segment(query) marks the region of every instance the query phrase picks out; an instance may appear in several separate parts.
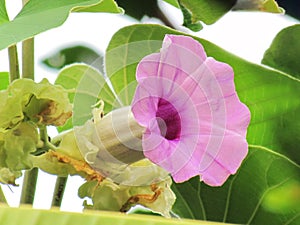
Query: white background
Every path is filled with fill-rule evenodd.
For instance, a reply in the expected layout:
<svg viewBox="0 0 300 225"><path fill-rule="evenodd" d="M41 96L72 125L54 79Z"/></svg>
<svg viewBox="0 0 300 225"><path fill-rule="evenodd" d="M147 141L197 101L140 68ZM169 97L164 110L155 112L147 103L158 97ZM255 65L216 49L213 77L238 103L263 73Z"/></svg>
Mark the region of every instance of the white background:
<svg viewBox="0 0 300 225"><path fill-rule="evenodd" d="M104 52L113 34L122 27L138 22L124 15L109 14L101 13L72 13L62 27L53 29L36 36L35 41L35 71L36 81L40 81L43 77L47 77L52 83L55 80L57 71L53 70L48 70L45 66L41 64L41 60L61 49L71 45L82 44L90 47L97 51ZM287 16L273 14L253 12L230 12L213 25L209 26L205 26L203 30L194 34L210 41L235 54L255 63L260 63L264 52L269 46L272 40L279 31L285 27L295 24L297 21ZM55 183L55 176L40 172L39 174L36 195L33 207L46 209L50 208L53 190ZM61 209L67 211L82 211L82 199L77 198L77 192L78 188L84 181L79 177L71 177L68 181ZM22 181L22 177L16 181L21 187L10 187L2 185L2 188L6 195L8 201L11 206L18 206L21 191ZM165 12L170 18L176 28L186 31L186 29L180 26L182 19L181 12L173 7L163 3L161 3ZM20 0L11 0L6 3L11 20L17 14L21 7ZM8 71L7 49L0 52L0 71ZM150 18L143 18L144 23L159 22ZM21 49L19 45L19 57L21 54ZM54 130L50 130L54 134Z"/></svg>

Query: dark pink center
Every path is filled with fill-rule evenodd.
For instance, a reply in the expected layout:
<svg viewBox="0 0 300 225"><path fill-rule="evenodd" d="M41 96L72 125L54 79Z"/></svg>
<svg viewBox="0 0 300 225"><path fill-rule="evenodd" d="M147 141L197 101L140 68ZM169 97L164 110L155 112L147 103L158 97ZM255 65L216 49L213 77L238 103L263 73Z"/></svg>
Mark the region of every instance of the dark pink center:
<svg viewBox="0 0 300 225"><path fill-rule="evenodd" d="M162 136L169 140L174 140L179 139L181 130L181 122L180 117L177 111L173 105L169 102L164 99L160 98L158 104L158 108L156 114L157 119L160 130Z"/></svg>

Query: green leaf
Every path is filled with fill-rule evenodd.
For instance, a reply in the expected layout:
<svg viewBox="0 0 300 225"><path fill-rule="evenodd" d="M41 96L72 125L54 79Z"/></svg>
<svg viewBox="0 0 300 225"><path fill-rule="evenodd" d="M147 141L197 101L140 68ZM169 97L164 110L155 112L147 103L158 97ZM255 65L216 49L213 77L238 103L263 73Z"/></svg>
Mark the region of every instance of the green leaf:
<svg viewBox="0 0 300 225"><path fill-rule="evenodd" d="M180 8L179 4L177 0L163 0L166 2L172 5L177 8Z"/></svg>
<svg viewBox="0 0 300 225"><path fill-rule="evenodd" d="M300 25L299 24L292 26L288 27L279 32L273 41L269 49L265 53L262 62L264 64L285 72L295 77L300 78L300 66L299 62L300 54L300 44L299 40L300 32Z"/></svg>
<svg viewBox="0 0 300 225"><path fill-rule="evenodd" d="M200 30L202 26L196 25L201 21L209 25L209 24L213 24L215 22L230 10L234 5L236 1L237 0L229 0L225 1L219 0L182 0L178 1L184 17L184 25L191 29L191 30L196 31Z"/></svg>
<svg viewBox="0 0 300 225"><path fill-rule="evenodd" d="M5 0L0 0L0 25L3 23L7 22L8 21L9 21L8 15L6 9L6 5Z"/></svg>
<svg viewBox="0 0 300 225"><path fill-rule="evenodd" d="M18 15L11 21L3 22L5 23L0 24L0 50L5 48L11 45L33 36L50 29L56 27L60 26L67 18L71 10L77 7L84 7L80 10L84 11L84 8L93 5L103 2L99 0L63 0L65 1L54 0L50 1L46 0L30 0L22 9ZM106 4L103 4L105 8L103 10L107 10L108 13L111 9L115 13L115 7L107 7L107 1L113 2L113 0L105 0ZM4 16L3 11L3 2L1 7L2 17ZM102 9L101 4L96 10L100 10Z"/></svg>
<svg viewBox="0 0 300 225"><path fill-rule="evenodd" d="M274 205L279 203L275 201L270 201L270 195L274 195L274 193L283 188L288 192L289 185L299 183L299 170L300 166L286 158L286 157L270 150L258 146L250 149L249 154L236 175L229 178L227 182L221 187L211 187L199 182L198 176L182 184L173 184L172 188L177 196L177 200L173 209L178 215L187 218L228 222L242 224L299 224L300 220L299 193L299 184L294 191L290 196L286 193L276 197L283 202L288 202L283 211L282 204ZM289 202L292 198L296 198L295 203Z"/></svg>
<svg viewBox="0 0 300 225"><path fill-rule="evenodd" d="M237 1L237 3L234 7L233 10L243 10L256 11L260 11L274 13L284 13L284 9L278 6L277 2L274 0L249 0L245 1Z"/></svg>
<svg viewBox="0 0 300 225"><path fill-rule="evenodd" d="M116 0L117 3L124 9L126 14L136 19L141 20L145 15L149 17L157 17L158 12L159 8L158 7L157 0L139 0L139 1L138 5L136 0Z"/></svg>
<svg viewBox="0 0 300 225"><path fill-rule="evenodd" d="M273 156L278 154L294 163L286 163L285 170L295 170L294 166L299 164L299 135L300 89L300 81L287 74L248 62L236 56L231 54L209 42L201 38L193 37L197 40L204 46L208 56L212 56L217 60L227 63L234 68L236 89L240 98L249 108L251 112L251 122L248 129L247 140L250 145L258 146L258 150L250 155L264 154L264 160L256 162L261 164L262 168L267 169L273 160ZM135 72L138 62L147 54L158 51L162 44L162 40L165 34L176 34L187 35L177 31L157 25L133 25L119 30L113 37L108 47L106 61L107 72L111 79L117 94L123 96L119 97L126 100L125 103L130 103L132 97L134 92L135 78ZM258 177L263 177L264 172L256 169L254 161L251 167L244 167L247 174L254 174ZM228 209L233 204L238 205L239 208L243 207L247 201L237 198L235 203L229 202ZM223 211L217 210L213 212L214 218L223 219L225 206L223 206ZM195 205L190 201L195 201L195 198L189 197L191 192L187 191L185 200L188 204ZM248 181L244 184L239 183L236 192L242 192L245 185L250 185ZM222 187L223 195L219 199L227 199L227 192ZM251 199L253 195L245 190L245 198ZM280 182L286 180L278 175L273 178ZM228 223L235 216L240 219L237 210L234 216L228 218ZM262 149L271 149L266 153L259 153ZM286 217L292 219L289 215L281 215L280 220ZM251 217L245 217L242 223L246 223ZM254 219L261 218L259 214L254 214ZM251 191L258 195L255 188ZM256 182L254 178L246 180ZM197 211L200 217L202 211ZM252 157L256 160L260 157ZM274 216L274 220L280 218ZM262 185L258 179L257 183ZM299 165L296 169L299 171ZM211 188L213 191L217 188Z"/></svg>
<svg viewBox="0 0 300 225"><path fill-rule="evenodd" d="M68 65L75 63L85 63L91 65L92 65L98 69L102 72L103 72L103 57L92 49L85 46L84 46L78 45L80 46L74 46L62 49L50 56L43 60L43 63L47 65L47 66L51 68L60 69Z"/></svg>
<svg viewBox="0 0 300 225"><path fill-rule="evenodd" d="M191 30L195 32L200 31L203 27L200 22L196 20L196 22L193 18L193 16L192 14L184 5L180 4L180 8L182 12L184 18L183 25L184 26L188 27Z"/></svg>
<svg viewBox="0 0 300 225"><path fill-rule="evenodd" d="M83 64L73 64L61 70L54 84L59 84L69 91L69 98L71 102L74 106L73 111L73 125L82 125L88 120L92 118L92 110L94 105L100 100L104 100L104 112L109 112L116 105L115 98L112 92L106 83L105 79L101 73L97 70L89 65ZM64 127L60 129L60 131L73 127L69 122L69 127Z"/></svg>
<svg viewBox="0 0 300 225"><path fill-rule="evenodd" d="M9 73L7 72L0 72L0 90L3 90L7 88L9 84Z"/></svg>
<svg viewBox="0 0 300 225"><path fill-rule="evenodd" d="M114 0L102 0L102 1L94 5L93 5L86 7L76 7L75 12L102 12L119 13L123 13L123 9L119 7L118 6Z"/></svg>
<svg viewBox="0 0 300 225"><path fill-rule="evenodd" d="M52 224L69 225L69 224L76 225L88 224L91 225L108 225L112 224L117 225L173 225L189 225L202 224L204 225L208 223L206 222L188 220L167 219L160 217L155 216L139 215L128 215L115 212L95 211L87 211L83 213L79 213L63 212L55 209L47 210L38 210L27 207L15 208L5 207L1 206L0 215L1 223L8 225L22 224L23 225L54 225ZM212 225L220 223L209 223Z"/></svg>

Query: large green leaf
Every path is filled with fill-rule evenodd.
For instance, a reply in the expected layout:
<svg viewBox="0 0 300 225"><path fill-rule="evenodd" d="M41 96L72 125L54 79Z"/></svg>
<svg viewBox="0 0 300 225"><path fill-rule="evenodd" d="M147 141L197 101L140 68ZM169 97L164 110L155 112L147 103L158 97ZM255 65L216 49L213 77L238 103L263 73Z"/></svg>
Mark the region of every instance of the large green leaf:
<svg viewBox="0 0 300 225"><path fill-rule="evenodd" d="M193 31L198 31L202 29L201 21L208 25L215 23L215 22L232 9L237 10L260 11L276 13L284 13L284 10L279 6L275 0L244 0L246 1L229 0L225 1L221 0L163 0L176 7L181 9L184 18L183 25L187 27Z"/></svg>
<svg viewBox="0 0 300 225"><path fill-rule="evenodd" d="M9 21L8 14L7 15L5 0L0 0L0 25L5 22Z"/></svg>
<svg viewBox="0 0 300 225"><path fill-rule="evenodd" d="M76 10L78 6L82 12L85 8L102 2L115 2L112 0L63 0L65 1L55 0L50 1L44 0L30 0L23 8L20 12L12 21L8 21L0 23L0 50L5 48L11 45L40 33L47 30L61 25L67 18L69 14L72 9ZM3 4L3 0L0 6L0 18L5 18L5 13ZM107 7L107 4L104 4L106 12L115 12L115 6ZM98 7L97 10L102 11L104 10L100 7Z"/></svg>
<svg viewBox="0 0 300 225"><path fill-rule="evenodd" d="M140 215L128 215L115 212L93 211L88 211L84 213L79 213L61 212L57 210L35 210L28 207L17 208L1 207L0 214L0 218L1 224L10 225L22 224L23 225L51 225L55 224L66 225L72 224L73 225L81 225L85 224L94 225L112 225L110 224L119 225L186 225L209 225L220 224L218 223L208 223L204 221L181 220L175 219L167 219L160 217L156 216Z"/></svg>
<svg viewBox="0 0 300 225"><path fill-rule="evenodd" d="M211 187L199 182L198 176L182 184L173 184L173 190L177 197L177 200L173 209L175 213L182 217L205 220L229 222L243 224L300 224L300 203L299 199L300 187L300 174L299 172L300 166L283 156L264 148L258 147L256 148L250 148L249 154L236 175L229 178L227 182L221 187ZM274 201L270 201L270 194L275 191L279 191L286 186L284 193L293 192L290 194L275 196L282 202Z"/></svg>
<svg viewBox="0 0 300 225"><path fill-rule="evenodd" d="M299 39L300 35L300 24L296 24L298 25L291 26L284 29L280 32L278 34L273 41L269 49L265 53L262 62L267 65L292 75L300 79L300 66L299 62L300 54L300 43Z"/></svg>
<svg viewBox="0 0 300 225"><path fill-rule="evenodd" d="M100 100L104 100L104 112L109 112L116 103L115 98L111 90L107 85L103 76L99 71L92 67L88 65L84 64L73 64L61 70L54 84L59 84L69 91L69 98L72 103L74 103L73 114L73 121L68 121L67 125L61 128L60 127L60 131L65 130L70 128L74 125L82 125L88 120L92 118L92 106L96 104Z"/></svg>
<svg viewBox="0 0 300 225"><path fill-rule="evenodd" d="M193 37L203 45L208 55L220 61L230 64L234 68L236 89L241 100L249 107L252 116L247 137L248 142L253 148L236 178L244 181L237 183L235 188L228 192L228 182L222 188L207 188L211 191L205 197L213 203L218 210L211 211L209 218L223 220L224 212L232 208L231 215L226 217L228 222L238 221L244 223L250 221L263 222L261 210L253 211L252 205L259 207L263 198L253 198L253 196L267 195L266 189L285 182L287 178L299 180L295 174L299 172L299 128L300 96L300 81L284 73L251 63L233 55L205 40ZM135 81L135 70L138 62L146 55L159 49L165 34L183 34L177 31L157 25L134 25L122 29L114 35L107 49L106 64L107 72L111 79L117 93L125 104L129 104L134 93ZM262 179L267 172L269 174L270 165L286 164L277 168L284 168L288 177L283 177L284 171L278 174L271 172L274 177ZM186 204L194 207L202 202L191 196L188 188L182 201ZM293 213L288 214L284 213L272 218L279 223L293 218ZM228 199L228 193L233 196L245 195L243 199L236 196L235 201L230 201L224 205L224 199ZM193 218L193 216L175 208L176 212L182 215ZM247 180L250 173L256 176ZM243 213L239 214L239 208L244 208ZM204 210L211 210L205 207L213 207L205 204ZM252 206L249 208L245 207L245 202ZM218 199L213 195L218 190ZM256 183L255 189L249 181ZM201 211L196 211L201 219ZM199 178L195 182L200 185ZM265 185L271 180L272 184ZM201 197L194 192L198 199ZM254 215L251 219L249 215Z"/></svg>

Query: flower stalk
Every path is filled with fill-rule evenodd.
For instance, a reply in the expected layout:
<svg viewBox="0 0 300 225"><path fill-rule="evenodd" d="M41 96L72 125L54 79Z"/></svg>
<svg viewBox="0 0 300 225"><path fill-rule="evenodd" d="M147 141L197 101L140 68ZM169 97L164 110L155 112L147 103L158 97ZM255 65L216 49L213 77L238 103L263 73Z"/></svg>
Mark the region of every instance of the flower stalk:
<svg viewBox="0 0 300 225"><path fill-rule="evenodd" d="M25 78L34 79L34 38L30 38L22 42L22 77Z"/></svg>
<svg viewBox="0 0 300 225"><path fill-rule="evenodd" d="M22 42L22 77L24 78L28 78L34 80L34 45L33 38L28 39ZM24 177L24 181L23 181L21 198L20 202L26 204L33 204L35 191L36 190L36 186L38 175L38 168L33 168L33 169L26 171ZM23 6L24 8L24 5L30 0L22 0Z"/></svg>
<svg viewBox="0 0 300 225"><path fill-rule="evenodd" d="M53 196L52 201L52 206L55 207L60 207L63 197L67 181L68 177L57 176L56 182Z"/></svg>
<svg viewBox="0 0 300 225"><path fill-rule="evenodd" d="M19 66L18 57L17 49L16 45L13 45L8 48L9 61L10 79L10 83L15 80L19 78L20 78Z"/></svg>
<svg viewBox="0 0 300 225"><path fill-rule="evenodd" d="M34 168L30 170L25 172L23 184L22 189L20 204L33 204L35 194L36 186L38 175L38 168Z"/></svg>

